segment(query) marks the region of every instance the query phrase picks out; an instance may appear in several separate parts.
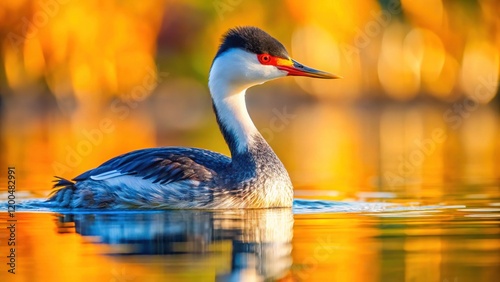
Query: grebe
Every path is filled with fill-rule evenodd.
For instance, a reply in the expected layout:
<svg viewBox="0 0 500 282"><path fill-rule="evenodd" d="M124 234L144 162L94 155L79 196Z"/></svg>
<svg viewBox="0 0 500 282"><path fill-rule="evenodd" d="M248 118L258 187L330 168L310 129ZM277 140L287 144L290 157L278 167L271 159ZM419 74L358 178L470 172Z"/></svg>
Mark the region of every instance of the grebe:
<svg viewBox="0 0 500 282"><path fill-rule="evenodd" d="M247 111L245 101L245 92L249 87L284 76L302 76L331 79L340 77L307 67L291 59L283 45L261 29L254 27L237 27L228 31L224 36L212 64L209 76L209 89L211 94L213 107L218 124L231 153L231 158L215 152L196 148L169 147L144 149L130 152L116 157L76 177L71 181L57 177L51 197L46 201L58 207L94 209L106 208L115 209L225 209L291 207L293 200L293 187L285 167L259 132L254 125Z"/></svg>

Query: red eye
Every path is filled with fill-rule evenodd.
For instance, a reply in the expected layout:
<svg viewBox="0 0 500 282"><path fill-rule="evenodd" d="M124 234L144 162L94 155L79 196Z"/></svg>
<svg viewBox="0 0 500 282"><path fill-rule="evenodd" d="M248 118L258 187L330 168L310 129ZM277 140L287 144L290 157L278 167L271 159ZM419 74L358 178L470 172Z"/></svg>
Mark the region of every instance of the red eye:
<svg viewBox="0 0 500 282"><path fill-rule="evenodd" d="M270 64L271 62L271 56L268 54L262 54L258 55L259 62L262 64L267 65L265 64Z"/></svg>

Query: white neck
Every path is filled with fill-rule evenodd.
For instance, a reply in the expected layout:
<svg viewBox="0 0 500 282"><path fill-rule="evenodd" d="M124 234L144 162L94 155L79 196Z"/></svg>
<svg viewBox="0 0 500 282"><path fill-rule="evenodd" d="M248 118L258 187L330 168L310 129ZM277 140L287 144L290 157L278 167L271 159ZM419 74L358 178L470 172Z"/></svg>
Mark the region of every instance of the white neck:
<svg viewBox="0 0 500 282"><path fill-rule="evenodd" d="M236 147L230 150L236 149L236 152L231 153L243 153L251 146L255 136L260 134L251 119L246 108L245 95L246 89L237 94L230 95L222 99L214 99L213 101L218 115L219 121L226 131L226 134L231 134L234 142L234 144L228 144Z"/></svg>
<svg viewBox="0 0 500 282"><path fill-rule="evenodd" d="M255 137L260 135L250 117L246 108L245 97L246 90L253 85L260 84L279 77L285 76L286 72L279 70L273 66L260 64L256 55L239 49L233 49L225 52L217 57L214 61L211 68L209 80L209 86L212 97L222 129L232 153L244 152L251 147Z"/></svg>

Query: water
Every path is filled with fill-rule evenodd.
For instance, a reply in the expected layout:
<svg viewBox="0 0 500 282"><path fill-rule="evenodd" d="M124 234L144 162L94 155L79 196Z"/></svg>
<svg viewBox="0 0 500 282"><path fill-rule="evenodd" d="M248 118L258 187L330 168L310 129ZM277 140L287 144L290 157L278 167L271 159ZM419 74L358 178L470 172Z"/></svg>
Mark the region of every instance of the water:
<svg viewBox="0 0 500 282"><path fill-rule="evenodd" d="M54 174L70 178L98 165L109 158L138 148L173 145L200 147L228 153L214 119L184 131L169 129L149 131L139 110L134 113L134 117L121 122L119 118L113 118L117 129L113 134L107 135L89 151L75 157L74 152L85 139L67 128L95 129L103 115L85 116L73 121L34 117L29 122L19 123L14 119L1 119L0 133L0 162L0 281L267 281L438 281L442 282L483 281L498 281L500 276L500 174L499 141L500 116L494 107L477 108L457 128L442 118L451 105L420 105L369 107L343 107L327 104L289 105L288 111L297 117L271 134L272 108L253 107L252 116L286 166L296 188L294 209L215 211L116 211L112 212L92 211L45 210L25 204L15 212L16 275L8 273L7 257L10 253L7 239L10 234L6 202L6 167L16 166L17 200L46 197ZM436 128L446 133L446 139L435 137Z"/></svg>
<svg viewBox="0 0 500 282"><path fill-rule="evenodd" d="M500 203L498 194L490 194L490 198L472 194L443 203L426 204L399 200L370 199L361 202L296 199L292 209L209 211L174 210L170 211L62 211L54 212L31 209L26 205L15 213L16 223L16 256L15 275L7 273L6 256L10 251L5 243L8 217L6 212L0 213L1 233L0 253L2 258L0 280L17 281L285 281L496 281L500 274Z"/></svg>

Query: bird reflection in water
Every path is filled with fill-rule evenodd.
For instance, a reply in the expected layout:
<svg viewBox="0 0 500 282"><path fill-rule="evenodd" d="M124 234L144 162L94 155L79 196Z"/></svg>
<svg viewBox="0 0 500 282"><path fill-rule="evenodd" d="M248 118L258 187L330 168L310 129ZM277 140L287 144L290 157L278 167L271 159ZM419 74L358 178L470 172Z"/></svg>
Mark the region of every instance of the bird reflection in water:
<svg viewBox="0 0 500 282"><path fill-rule="evenodd" d="M286 276L292 264L291 252L292 248L293 216L291 209L200 211L192 210L177 210L150 212L143 212L67 213L58 215L58 229L60 233L76 232L93 242L103 243L109 245L109 255L128 256L146 256L150 255L170 257L179 256L177 262L185 260L186 255L195 255L186 263L199 265L200 260L213 258L219 255L230 255L230 265L225 265L216 269L215 280L220 281L275 280ZM168 270L168 263L165 259L166 266ZM177 270L181 269L177 263Z"/></svg>

